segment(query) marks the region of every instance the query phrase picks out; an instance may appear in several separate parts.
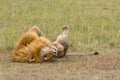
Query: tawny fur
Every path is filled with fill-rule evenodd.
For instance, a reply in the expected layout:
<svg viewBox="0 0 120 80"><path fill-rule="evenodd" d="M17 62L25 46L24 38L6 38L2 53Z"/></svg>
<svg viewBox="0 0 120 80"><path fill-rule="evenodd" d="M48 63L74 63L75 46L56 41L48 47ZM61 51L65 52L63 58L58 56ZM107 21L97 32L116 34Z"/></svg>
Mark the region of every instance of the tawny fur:
<svg viewBox="0 0 120 80"><path fill-rule="evenodd" d="M22 36L18 42L15 46L15 47L12 52L12 55L11 56L13 61L22 62L33 62L35 63L47 61L52 59L56 56L55 55L52 48L50 46L52 45L51 41L50 41L46 38L42 36L42 33L37 26L35 26L30 29L24 34Z"/></svg>
<svg viewBox="0 0 120 80"><path fill-rule="evenodd" d="M55 42L52 42L54 43L52 44L58 48L58 53L57 57L60 57L58 58L65 56L67 52L69 47L69 43L68 36L69 30L67 26L65 24L62 29L62 34L58 36Z"/></svg>

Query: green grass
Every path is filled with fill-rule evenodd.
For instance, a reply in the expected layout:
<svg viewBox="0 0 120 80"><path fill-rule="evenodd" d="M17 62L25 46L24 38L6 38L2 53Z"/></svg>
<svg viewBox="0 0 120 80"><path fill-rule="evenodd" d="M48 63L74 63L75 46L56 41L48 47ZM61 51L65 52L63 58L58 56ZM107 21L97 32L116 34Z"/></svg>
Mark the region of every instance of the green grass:
<svg viewBox="0 0 120 80"><path fill-rule="evenodd" d="M56 37L60 34L62 25L68 25L70 28L70 32L69 36L70 44L69 52L77 52L75 51L82 52L88 52L97 50L102 52L105 53L107 49L109 51L107 52L119 53L120 43L120 16L119 18L120 10L120 1L118 0L67 0L19 0L0 0L0 51L6 51L11 50L21 35L31 27L31 26L36 25L40 27L40 29L44 32L44 36L45 36L52 41L54 41Z"/></svg>

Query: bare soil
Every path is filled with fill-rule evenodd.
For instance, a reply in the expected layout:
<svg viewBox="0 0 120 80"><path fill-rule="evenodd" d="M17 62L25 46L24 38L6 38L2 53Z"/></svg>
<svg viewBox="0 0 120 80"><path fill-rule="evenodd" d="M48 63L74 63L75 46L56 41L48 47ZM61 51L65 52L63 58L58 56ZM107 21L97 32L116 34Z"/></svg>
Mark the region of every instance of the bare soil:
<svg viewBox="0 0 120 80"><path fill-rule="evenodd" d="M40 63L35 64L31 63L27 63L11 62L10 59L10 52L6 52L4 53L0 53L0 80L120 80L120 54L112 54L88 55L82 55L78 53L68 53L66 56L66 57L59 59L55 59L55 61Z"/></svg>

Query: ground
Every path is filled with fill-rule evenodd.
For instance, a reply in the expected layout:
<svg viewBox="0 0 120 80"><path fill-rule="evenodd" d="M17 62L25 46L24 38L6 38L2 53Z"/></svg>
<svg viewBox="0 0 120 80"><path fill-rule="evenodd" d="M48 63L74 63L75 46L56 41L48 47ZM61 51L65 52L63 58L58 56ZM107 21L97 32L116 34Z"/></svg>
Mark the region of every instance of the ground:
<svg viewBox="0 0 120 80"><path fill-rule="evenodd" d="M120 80L120 54L106 54L94 55L90 55L86 54L82 55L78 53L68 53L65 58L57 59L55 61L42 63L33 64L29 63L24 63L14 62L10 61L10 52L6 52L8 53L1 53L0 56L1 57L0 62L1 71L0 72L0 80Z"/></svg>

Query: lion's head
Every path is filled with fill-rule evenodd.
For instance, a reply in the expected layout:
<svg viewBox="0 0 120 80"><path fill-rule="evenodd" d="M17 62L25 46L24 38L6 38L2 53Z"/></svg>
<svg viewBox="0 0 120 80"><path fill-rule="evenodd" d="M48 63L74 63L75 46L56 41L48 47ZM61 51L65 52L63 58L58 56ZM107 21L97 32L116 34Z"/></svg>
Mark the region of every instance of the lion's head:
<svg viewBox="0 0 120 80"><path fill-rule="evenodd" d="M51 47L43 47L40 51L39 56L40 60L44 62L45 61L49 61L54 59L58 52L56 52L58 51Z"/></svg>

